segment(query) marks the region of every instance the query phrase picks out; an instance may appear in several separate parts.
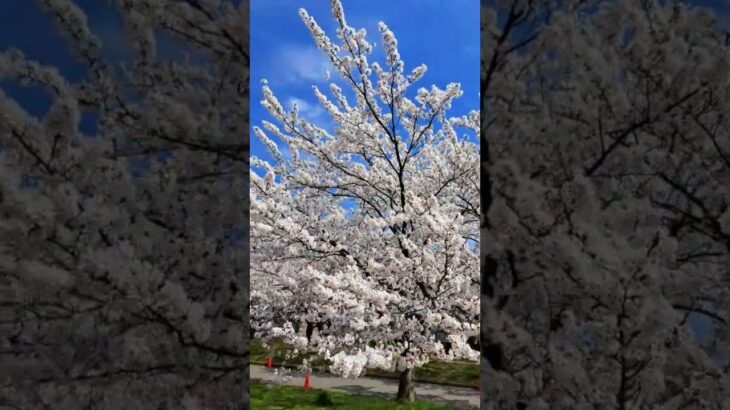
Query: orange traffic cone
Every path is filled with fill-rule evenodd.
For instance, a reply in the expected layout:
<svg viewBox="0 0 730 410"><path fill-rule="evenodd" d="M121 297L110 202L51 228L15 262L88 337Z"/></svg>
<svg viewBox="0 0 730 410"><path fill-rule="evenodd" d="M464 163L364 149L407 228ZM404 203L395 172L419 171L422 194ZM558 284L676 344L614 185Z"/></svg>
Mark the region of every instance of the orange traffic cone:
<svg viewBox="0 0 730 410"><path fill-rule="evenodd" d="M272 359L270 356L267 360L266 365L266 367L271 368L273 367Z"/></svg>
<svg viewBox="0 0 730 410"><path fill-rule="evenodd" d="M310 381L309 374L308 372L305 376L304 389L307 391L311 390L310 389Z"/></svg>

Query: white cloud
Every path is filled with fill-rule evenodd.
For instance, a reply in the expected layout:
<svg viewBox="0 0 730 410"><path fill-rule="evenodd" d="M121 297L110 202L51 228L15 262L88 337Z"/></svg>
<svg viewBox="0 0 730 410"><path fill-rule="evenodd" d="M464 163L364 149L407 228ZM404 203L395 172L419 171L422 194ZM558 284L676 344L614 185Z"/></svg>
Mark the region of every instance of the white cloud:
<svg viewBox="0 0 730 410"><path fill-rule="evenodd" d="M325 77L325 70L334 71L329 59L318 49L314 47L298 47L289 45L281 48L275 54L271 65L281 80L290 83L296 83L304 81L311 82L326 82Z"/></svg>
<svg viewBox="0 0 730 410"><path fill-rule="evenodd" d="M286 105L288 109L292 108L293 104L296 104L299 110L300 116L312 122L316 122L323 119L324 114L326 113L323 107L317 104L311 103L301 99L295 97L291 97L286 100Z"/></svg>
<svg viewBox="0 0 730 410"><path fill-rule="evenodd" d="M279 143L281 144L277 144L279 150L281 154L285 161L290 161L291 157L290 151L288 145L284 143Z"/></svg>

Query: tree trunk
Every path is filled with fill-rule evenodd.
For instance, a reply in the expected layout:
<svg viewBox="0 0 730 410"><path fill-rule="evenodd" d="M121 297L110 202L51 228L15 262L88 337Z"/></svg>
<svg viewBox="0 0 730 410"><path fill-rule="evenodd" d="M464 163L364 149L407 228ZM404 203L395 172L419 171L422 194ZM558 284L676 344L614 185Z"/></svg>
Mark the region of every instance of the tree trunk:
<svg viewBox="0 0 730 410"><path fill-rule="evenodd" d="M416 398L415 389L415 385L413 384L413 380L414 368L408 368L401 373L399 383L397 395L397 401L402 402L413 402Z"/></svg>

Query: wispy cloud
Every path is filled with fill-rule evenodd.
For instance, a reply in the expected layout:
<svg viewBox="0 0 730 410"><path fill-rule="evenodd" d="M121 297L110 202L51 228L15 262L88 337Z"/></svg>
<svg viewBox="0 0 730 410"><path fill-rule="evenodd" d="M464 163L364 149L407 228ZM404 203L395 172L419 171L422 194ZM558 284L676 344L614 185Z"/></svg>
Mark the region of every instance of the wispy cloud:
<svg viewBox="0 0 730 410"><path fill-rule="evenodd" d="M268 64L271 68L269 76L276 80L288 83L298 83L303 81L321 83L326 82L325 75L326 70L333 72L334 70L328 58L318 49L314 47L303 47L291 45L286 45L275 52Z"/></svg>
<svg viewBox="0 0 730 410"><path fill-rule="evenodd" d="M290 151L288 145L284 143L278 143L277 146L281 154L285 161L290 161L291 157Z"/></svg>
<svg viewBox="0 0 730 410"><path fill-rule="evenodd" d="M286 100L286 104L288 109L292 109L293 105L296 104L299 110L300 116L311 122L316 122L323 119L326 112L323 107L317 104L309 102L299 98L291 97Z"/></svg>

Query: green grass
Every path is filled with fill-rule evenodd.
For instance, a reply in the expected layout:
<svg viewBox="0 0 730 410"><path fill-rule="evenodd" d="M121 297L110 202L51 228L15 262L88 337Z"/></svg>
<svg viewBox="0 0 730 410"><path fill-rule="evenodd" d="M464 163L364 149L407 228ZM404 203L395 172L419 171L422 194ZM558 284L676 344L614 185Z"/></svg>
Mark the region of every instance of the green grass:
<svg viewBox="0 0 730 410"><path fill-rule="evenodd" d="M462 361L445 362L441 361L432 361L417 369L414 376L416 381L467 387L476 387L480 372L479 364L474 362ZM276 366L286 365L291 366L297 366L301 364L303 359L309 357L310 365L316 369L325 367L327 363L321 356L300 354L289 359L285 359L286 352L294 349L279 341L268 342L270 349L274 349L273 361ZM251 362L255 364L265 364L268 357L268 350L264 349L260 341L252 340L250 344L251 356ZM367 374L382 377L397 378L398 374L378 369L367 369Z"/></svg>
<svg viewBox="0 0 730 410"><path fill-rule="evenodd" d="M343 392L327 391L327 395L331 401L331 405L322 405L317 402L325 402L319 397L325 390L313 389L308 392L299 387L291 386L283 386L269 387L257 381L251 381L249 393L250 401L250 409L255 410L282 410L286 409L303 410L323 409L330 410L350 409L355 410L457 410L457 408L443 405L439 405L422 401L418 401L408 405L400 404L394 401L374 396L351 395Z"/></svg>

